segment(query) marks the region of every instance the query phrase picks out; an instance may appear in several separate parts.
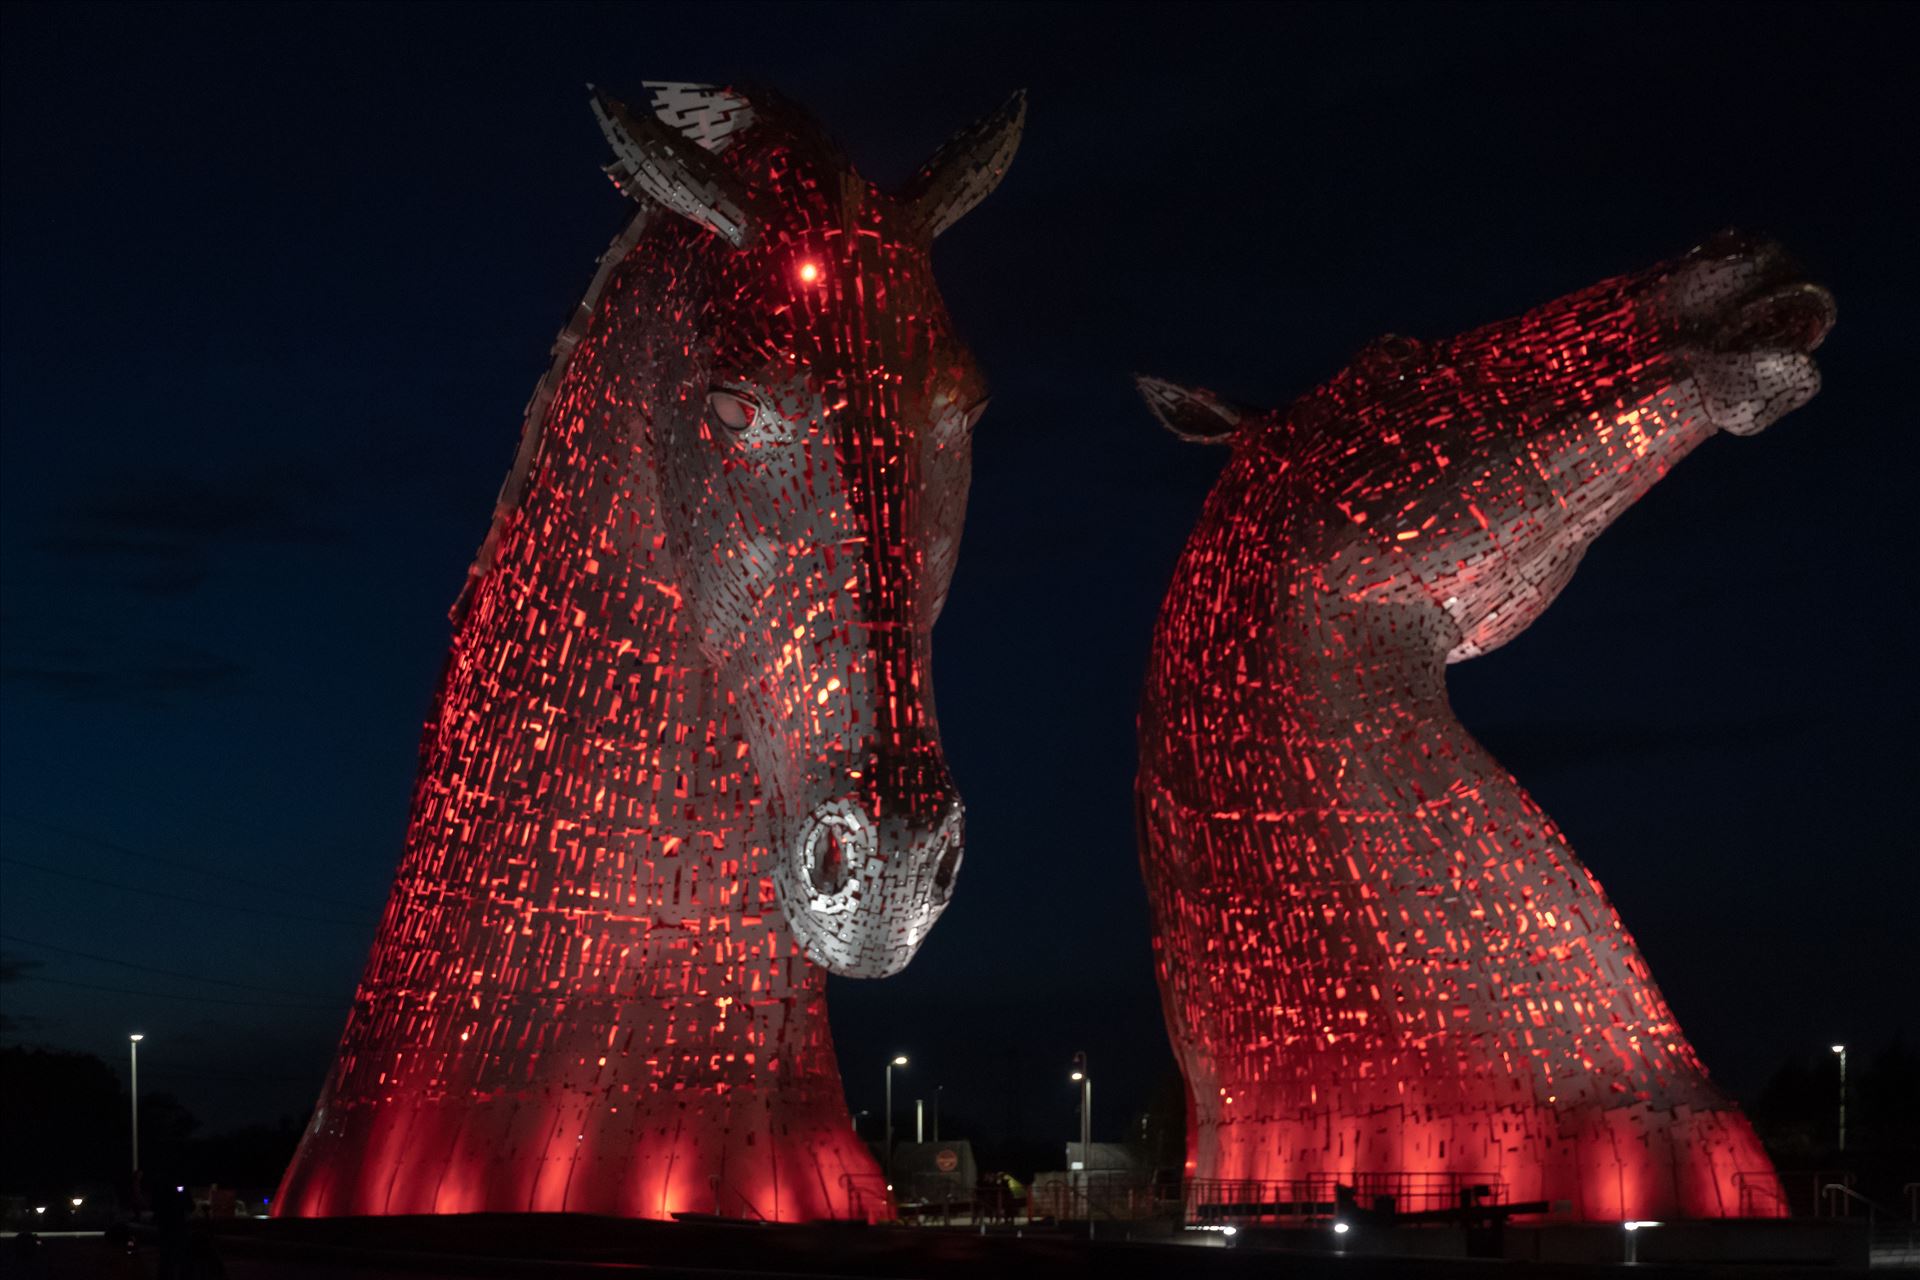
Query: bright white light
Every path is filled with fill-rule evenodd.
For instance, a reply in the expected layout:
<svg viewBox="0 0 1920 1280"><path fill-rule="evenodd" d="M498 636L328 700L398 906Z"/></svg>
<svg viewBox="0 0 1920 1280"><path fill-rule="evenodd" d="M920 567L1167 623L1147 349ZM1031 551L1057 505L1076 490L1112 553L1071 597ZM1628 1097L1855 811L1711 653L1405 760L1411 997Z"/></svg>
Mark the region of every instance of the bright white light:
<svg viewBox="0 0 1920 1280"><path fill-rule="evenodd" d="M35 1209L36 1214L43 1214L47 1212L47 1206L36 1206Z"/></svg>
<svg viewBox="0 0 1920 1280"><path fill-rule="evenodd" d="M80 1197L73 1197L71 1200L71 1205L75 1208L81 1207L83 1203L83 1199Z"/></svg>
<svg viewBox="0 0 1920 1280"><path fill-rule="evenodd" d="M902 1067L908 1065L908 1058L904 1055L898 1055L892 1061L892 1065Z"/></svg>
<svg viewBox="0 0 1920 1280"><path fill-rule="evenodd" d="M1080 1082L1084 1080L1085 1076L1083 1072L1076 1070L1071 1073L1070 1079L1075 1082Z"/></svg>
<svg viewBox="0 0 1920 1280"><path fill-rule="evenodd" d="M1350 1229L1349 1223L1343 1222L1335 1222L1332 1229L1336 1234L1343 1235L1347 1233Z"/></svg>
<svg viewBox="0 0 1920 1280"><path fill-rule="evenodd" d="M131 1041L138 1043L144 1039L144 1035L141 1033L132 1033L129 1037Z"/></svg>
<svg viewBox="0 0 1920 1280"><path fill-rule="evenodd" d="M1229 1224L1221 1229L1223 1235L1230 1237L1237 1234L1237 1228Z"/></svg>
<svg viewBox="0 0 1920 1280"><path fill-rule="evenodd" d="M1844 1054L1845 1050L1845 1046L1841 1044L1836 1044L1831 1047L1831 1051L1836 1054Z"/></svg>
<svg viewBox="0 0 1920 1280"><path fill-rule="evenodd" d="M1660 1222L1648 1220L1634 1220L1623 1222L1623 1229L1629 1232L1633 1232L1643 1228L1653 1228L1662 1225Z"/></svg>

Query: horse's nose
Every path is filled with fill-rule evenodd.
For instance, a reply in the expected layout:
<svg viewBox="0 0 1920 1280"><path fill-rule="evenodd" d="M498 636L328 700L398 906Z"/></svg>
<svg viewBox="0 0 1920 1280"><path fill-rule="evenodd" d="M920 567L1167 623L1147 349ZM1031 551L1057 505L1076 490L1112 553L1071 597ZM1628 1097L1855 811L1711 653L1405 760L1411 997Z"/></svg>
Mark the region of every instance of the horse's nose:
<svg viewBox="0 0 1920 1280"><path fill-rule="evenodd" d="M776 876L794 933L811 959L842 976L883 977L904 969L950 900L964 850L964 810L958 798L948 793L920 815L876 818L862 802L839 797L817 805L799 824L783 874Z"/></svg>

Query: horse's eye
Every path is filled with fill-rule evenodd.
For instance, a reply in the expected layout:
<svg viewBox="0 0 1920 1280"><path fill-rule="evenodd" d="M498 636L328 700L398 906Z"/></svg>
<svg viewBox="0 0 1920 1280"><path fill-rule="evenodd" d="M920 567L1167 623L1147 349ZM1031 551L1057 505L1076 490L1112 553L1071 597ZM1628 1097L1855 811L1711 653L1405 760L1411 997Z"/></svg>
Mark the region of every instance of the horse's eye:
<svg viewBox="0 0 1920 1280"><path fill-rule="evenodd" d="M971 431L986 411L990 404L990 399L983 399L967 411L964 420L964 426L966 430Z"/></svg>
<svg viewBox="0 0 1920 1280"><path fill-rule="evenodd" d="M737 432L745 430L754 423L757 409L753 402L734 392L717 389L709 394L709 404L720 423L730 431Z"/></svg>

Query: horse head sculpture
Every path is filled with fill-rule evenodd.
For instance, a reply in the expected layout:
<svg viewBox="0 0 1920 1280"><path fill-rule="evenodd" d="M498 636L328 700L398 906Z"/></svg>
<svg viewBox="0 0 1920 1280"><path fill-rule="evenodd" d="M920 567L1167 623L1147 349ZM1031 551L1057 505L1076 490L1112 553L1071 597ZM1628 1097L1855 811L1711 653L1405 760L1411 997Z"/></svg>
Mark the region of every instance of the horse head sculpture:
<svg viewBox="0 0 1920 1280"><path fill-rule="evenodd" d="M884 976L904 967L947 903L962 853L962 808L943 759L934 711L929 642L958 553L969 476L971 431L986 403L984 383L948 318L931 270L930 241L996 185L1017 144L1024 111L1021 97L938 153L897 197L860 180L834 146L795 111L775 111L763 93L760 105L728 103L724 162L667 121L595 95L595 111L618 159L609 171L628 194L663 205L686 221L632 285L658 301L632 350L633 372L658 386L639 411L658 472L658 529L700 653L739 702L754 762L773 805L770 873L790 925L811 958L839 975Z"/></svg>
<svg viewBox="0 0 1920 1280"><path fill-rule="evenodd" d="M1232 455L1182 556L1156 632L1140 724L1142 860L1156 914L1156 950L1169 1024L1195 1107L1190 1143L1198 1178L1336 1178L1392 1195L1405 1177L1502 1180L1513 1200L1569 1201L1576 1216L1619 1219L1779 1212L1772 1169L1746 1121L1713 1089L1613 908L1546 815L1455 720L1446 697L1444 666L1491 650L1526 628L1568 582L1589 542L1710 435L1754 433L1814 396L1820 381L1811 355L1833 321L1833 304L1775 245L1728 233L1681 259L1442 342L1383 338L1327 384L1280 412L1261 412L1157 379L1140 380L1149 407L1182 438L1231 445Z"/></svg>
<svg viewBox="0 0 1920 1280"><path fill-rule="evenodd" d="M882 977L907 964L948 902L962 853L962 809L939 744L928 644L956 559L984 384L948 318L930 268L931 241L995 187L1011 161L1024 119L1023 98L953 138L897 193L867 183L807 115L770 93L662 83L644 112L595 92L592 109L615 155L608 174L641 207L607 253L528 410L520 449L454 615L454 644L427 730L405 852L334 1069L274 1207L281 1215L570 1210L656 1217L690 1211L784 1220L883 1214L885 1181L849 1126L825 1015L825 973Z"/></svg>

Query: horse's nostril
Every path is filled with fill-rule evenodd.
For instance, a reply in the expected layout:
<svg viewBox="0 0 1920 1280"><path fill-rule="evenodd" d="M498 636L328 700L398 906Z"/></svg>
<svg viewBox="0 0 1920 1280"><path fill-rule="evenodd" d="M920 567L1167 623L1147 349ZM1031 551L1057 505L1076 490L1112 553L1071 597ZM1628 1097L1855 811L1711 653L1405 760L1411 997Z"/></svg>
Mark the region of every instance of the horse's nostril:
<svg viewBox="0 0 1920 1280"><path fill-rule="evenodd" d="M1778 288L1742 306L1724 325L1716 343L1720 350L1735 351L1786 349L1810 353L1820 346L1836 317L1832 295L1821 286L1802 282Z"/></svg>
<svg viewBox="0 0 1920 1280"><path fill-rule="evenodd" d="M819 806L804 823L799 841L797 875L798 884L809 896L808 910L834 916L857 908L862 880L875 853L872 827L855 805L842 801Z"/></svg>
<svg viewBox="0 0 1920 1280"><path fill-rule="evenodd" d="M935 898L943 904L951 894L954 882L964 851L963 820L961 811L956 803L941 825L937 837L938 858L935 865L932 880Z"/></svg>
<svg viewBox="0 0 1920 1280"><path fill-rule="evenodd" d="M962 853L962 846L958 840L949 839L935 868L933 883L943 897L950 892Z"/></svg>
<svg viewBox="0 0 1920 1280"><path fill-rule="evenodd" d="M823 833L810 869L810 883L816 892L827 895L837 894L845 887L848 877L847 859L838 834L829 829Z"/></svg>

